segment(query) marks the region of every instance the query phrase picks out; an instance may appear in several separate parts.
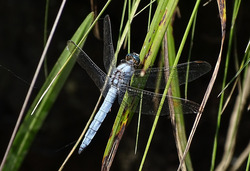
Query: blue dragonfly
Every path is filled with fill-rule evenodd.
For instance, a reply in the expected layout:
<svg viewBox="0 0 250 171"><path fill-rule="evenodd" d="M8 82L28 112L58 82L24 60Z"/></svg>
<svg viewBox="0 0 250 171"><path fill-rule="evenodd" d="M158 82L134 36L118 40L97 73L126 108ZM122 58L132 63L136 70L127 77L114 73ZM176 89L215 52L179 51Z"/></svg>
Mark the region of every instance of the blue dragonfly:
<svg viewBox="0 0 250 171"><path fill-rule="evenodd" d="M110 71L108 75L99 68L90 58L85 52L72 41L68 41L68 48L70 52L74 52L74 55L77 59L78 64L85 70L103 94L104 98L103 104L102 104L90 125L81 144L78 152L79 154L89 145L112 106L117 96L118 98L118 102L122 105L127 105L126 101L122 101L126 91L129 96L141 98L142 102L140 112L143 114L156 114L162 95L154 92L130 86L136 81L136 83L144 83L145 77L147 77L147 81L143 88L154 89L156 86L156 82L160 79L159 88L163 89L165 87L167 79L165 74L169 74L171 71L175 71L174 77L178 77L179 85L184 84L186 81L187 68L189 67L188 74L188 82L192 81L207 73L211 68L210 64L204 61L196 61L180 64L173 68L151 68L145 72L145 76L141 77L141 69L137 69L140 63L140 59L138 53L131 53L127 54L125 60L122 60L120 64L116 67L114 57L114 52L111 33L111 28L109 18L105 16L104 23L104 55L103 59L105 68L107 72ZM176 107L181 107L183 114L192 113L197 113L199 108L199 104L189 100L171 96L166 97L172 99ZM165 101L160 115L167 115L170 113L167 99ZM134 81L130 81L132 76ZM139 109L136 110L138 113Z"/></svg>

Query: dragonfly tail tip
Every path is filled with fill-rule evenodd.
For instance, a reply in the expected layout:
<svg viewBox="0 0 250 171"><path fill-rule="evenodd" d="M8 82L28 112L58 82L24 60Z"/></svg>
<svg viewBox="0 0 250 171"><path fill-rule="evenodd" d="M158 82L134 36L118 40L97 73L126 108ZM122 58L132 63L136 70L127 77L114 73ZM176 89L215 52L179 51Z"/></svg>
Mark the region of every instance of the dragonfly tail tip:
<svg viewBox="0 0 250 171"><path fill-rule="evenodd" d="M81 147L78 151L79 156L80 155L84 149L82 148Z"/></svg>

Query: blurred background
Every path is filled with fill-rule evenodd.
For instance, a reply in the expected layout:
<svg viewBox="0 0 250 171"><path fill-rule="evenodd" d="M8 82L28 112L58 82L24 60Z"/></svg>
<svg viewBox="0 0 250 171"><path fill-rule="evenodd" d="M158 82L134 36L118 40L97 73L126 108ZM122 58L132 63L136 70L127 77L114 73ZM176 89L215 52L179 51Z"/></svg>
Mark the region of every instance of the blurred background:
<svg viewBox="0 0 250 171"><path fill-rule="evenodd" d="M0 2L0 16L1 20L0 33L0 86L0 159L2 159L10 138L29 87L23 80L30 83L36 68L44 46L43 38L45 5L45 1L27 1L8 1ZM56 101L37 136L20 170L57 170L64 160L78 138L88 119L99 97L99 90L85 72L76 64ZM219 100L217 96L220 92L222 81L225 55L223 55L221 69L199 125L190 149L194 170L209 170L211 159L217 116ZM216 1L213 1L206 6L201 5L207 1L202 1L198 14L196 30L191 60L203 60L209 62L213 69L219 53L221 37L221 31L219 15ZM178 166L178 159L170 119L166 117L161 117L154 136L143 170L176 170ZM67 2L57 28L47 55L49 71L54 64L69 40L84 19L91 11L90 2L72 0ZM147 141L154 117L150 116L143 116L140 131L138 153L134 154L135 141L138 116L135 114L133 119L127 128L120 144L111 170L137 170ZM65 170L100 170L104 150L119 106L116 102L90 145L80 156L76 152L66 165ZM244 51L249 40L250 25L249 6L249 1L244 1L241 6L237 22L236 38L238 58L243 58ZM131 51L139 53L144 41L147 31L148 10L145 10L132 21L132 38ZM178 48L194 5L194 1L182 1L178 4L181 16L174 19L174 35L176 42L176 50ZM102 60L103 44L102 40L95 37L92 32L88 37L83 49L100 68L104 69ZM189 84L188 99L200 103L207 87L212 71ZM123 2L113 1L102 15L109 14L111 20L114 46L116 47L116 42L118 35ZM220 161L224 146L228 123L235 99L234 95L222 117L222 120L216 161ZM249 141L248 131L250 127L249 112L245 111L240 125L235 156L240 153ZM49 33L59 8L61 1L51 1L49 5L49 16L48 31ZM30 101L34 98L45 80L44 71L41 71ZM231 22L232 2L227 1L227 37ZM195 118L195 114L185 116L188 135ZM184 63L187 59L189 45L188 39L180 61ZM119 60L124 58L128 50L122 50L119 55ZM96 2L98 13L103 6L105 2ZM236 70L232 67L229 71L229 78L233 77ZM100 34L102 38L102 28L103 17L99 21ZM139 9L143 8L149 1L141 2ZM224 52L226 52L227 43L225 43ZM8 68L11 72L6 71L3 67ZM231 59L231 67L235 63ZM13 75L19 76L22 80Z"/></svg>

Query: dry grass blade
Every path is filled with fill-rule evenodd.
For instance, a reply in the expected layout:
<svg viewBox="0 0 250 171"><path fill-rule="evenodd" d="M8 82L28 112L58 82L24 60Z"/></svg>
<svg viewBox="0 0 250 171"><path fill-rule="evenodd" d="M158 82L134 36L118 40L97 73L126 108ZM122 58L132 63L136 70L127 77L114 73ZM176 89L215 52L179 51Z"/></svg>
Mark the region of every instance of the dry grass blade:
<svg viewBox="0 0 250 171"><path fill-rule="evenodd" d="M245 149L243 151L240 156L239 156L230 170L230 171L234 171L239 170L240 166L242 166L243 162L246 160L250 153L250 141L249 143Z"/></svg>
<svg viewBox="0 0 250 171"><path fill-rule="evenodd" d="M188 140L186 148L183 154L182 159L179 165L177 170L179 171L181 168L187 154L189 150L194 134L196 130L201 117L206 104L209 97L214 84L218 73L221 61L222 52L225 39L226 29L226 14L225 1L221 0L217 0L221 22L222 37L220 50L216 64L212 77L210 81L199 109L199 111L196 118L194 123L190 134Z"/></svg>
<svg viewBox="0 0 250 171"><path fill-rule="evenodd" d="M221 113L222 115L227 106L231 98L236 87L237 83L239 79L239 77L238 77L233 86L231 91L230 92L230 93L227 99L226 100L226 101L222 109Z"/></svg>
<svg viewBox="0 0 250 171"><path fill-rule="evenodd" d="M175 139L177 152L179 160L180 161L181 161L183 152L185 148L187 140L185 132L185 128L184 119L182 115L175 115L176 111L178 113L182 113L182 109L179 109L175 107L174 102L172 98L167 97L166 101L167 100L169 105L170 117L173 130L173 134ZM168 48L169 42L171 45L173 38L172 32L172 28L170 25L164 37L163 42L164 48L163 46L164 52L164 66L171 66L171 62L170 55L172 59L175 56L173 51L170 46L170 48ZM180 91L177 85L178 85L178 80L176 79L177 80L173 80L168 90L168 95L171 96L180 97ZM188 170L193 170L191 161L190 157L187 157L185 162L187 163L181 167L183 171ZM168 81L170 72L166 72L165 75Z"/></svg>
<svg viewBox="0 0 250 171"><path fill-rule="evenodd" d="M62 11L66 2L66 0L63 0L62 2L56 18L53 26L51 31L47 42L44 49L37 67L36 71L34 75L30 86L25 99L23 105L19 114L19 116L14 129L10 140L7 148L3 159L0 168L0 170L2 170L6 160L11 147L15 137L24 115L25 110L27 106L33 89L39 73L41 68L50 44L56 28L62 13Z"/></svg>
<svg viewBox="0 0 250 171"><path fill-rule="evenodd" d="M97 7L98 9L96 2L94 0L90 0L91 10L92 11L94 12L94 18L98 17L97 16L98 11ZM96 38L100 40L101 39L99 29L99 25L98 20L94 26L93 30L93 34L94 34Z"/></svg>
<svg viewBox="0 0 250 171"><path fill-rule="evenodd" d="M79 137L77 141L67 156L62 164L58 170L60 171L63 170L64 167L68 161L70 157L71 157L75 150L78 146L82 140L82 139L85 134L87 130L89 125L90 125L92 120L93 120L94 115L96 112L98 108L98 104L99 105L102 98L102 94L100 94L99 98L93 111L90 118L89 119L84 129Z"/></svg>
<svg viewBox="0 0 250 171"><path fill-rule="evenodd" d="M211 79L205 94L202 102L200 106L199 111L196 118L194 123L190 134L188 140L186 148L183 154L182 159L179 165L178 170L179 171L189 150L191 143L192 140L197 127L201 117L207 101L211 92L213 86L218 73L219 68L221 61L221 55L223 44L222 42L221 49L216 65ZM223 39L224 41L224 38Z"/></svg>
<svg viewBox="0 0 250 171"><path fill-rule="evenodd" d="M224 153L222 159L220 163L215 170L217 171L224 170L228 168L231 162L233 156L234 150L236 143L236 133L238 129L239 125L239 122L245 106L247 105L247 100L250 95L250 89L249 85L250 79L250 67L248 67L248 69L245 81L244 82L243 88L242 92L238 94L234 108L232 112L232 114L229 126L227 137L225 142L226 142L224 149Z"/></svg>

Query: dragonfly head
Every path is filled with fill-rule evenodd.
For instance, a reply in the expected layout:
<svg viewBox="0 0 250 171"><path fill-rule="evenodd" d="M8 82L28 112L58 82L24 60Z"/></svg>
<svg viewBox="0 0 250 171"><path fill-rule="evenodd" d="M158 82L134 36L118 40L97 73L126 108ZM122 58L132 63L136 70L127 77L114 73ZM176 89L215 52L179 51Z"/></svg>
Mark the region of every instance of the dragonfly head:
<svg viewBox="0 0 250 171"><path fill-rule="evenodd" d="M128 61L132 60L133 64L137 66L139 66L140 62L139 54L138 54L134 52L132 53L130 53L126 55L126 61Z"/></svg>

